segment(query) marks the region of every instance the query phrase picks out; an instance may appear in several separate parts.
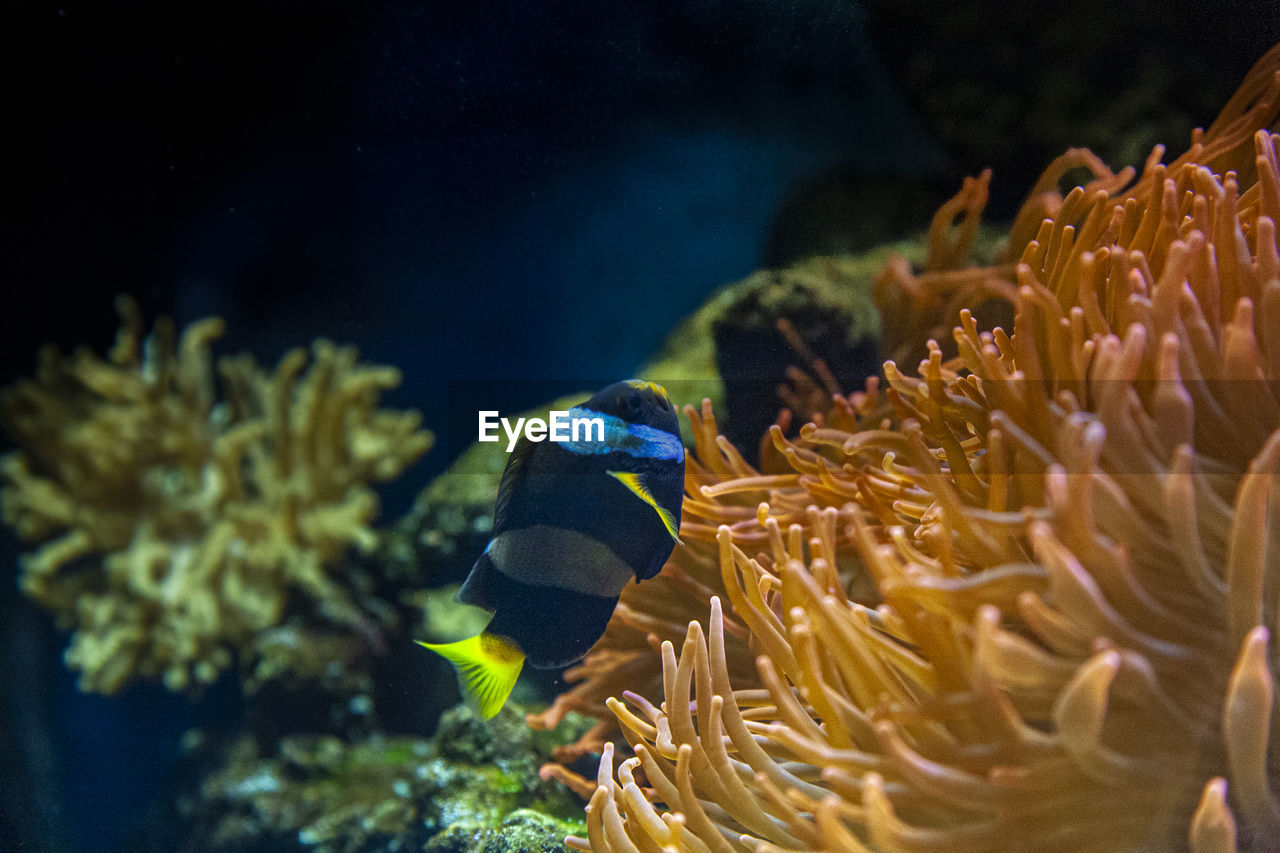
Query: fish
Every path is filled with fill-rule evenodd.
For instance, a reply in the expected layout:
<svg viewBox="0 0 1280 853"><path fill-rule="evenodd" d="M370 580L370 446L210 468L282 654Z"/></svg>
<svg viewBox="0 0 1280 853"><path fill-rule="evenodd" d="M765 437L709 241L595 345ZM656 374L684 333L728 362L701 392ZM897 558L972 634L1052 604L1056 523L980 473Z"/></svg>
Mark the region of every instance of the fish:
<svg viewBox="0 0 1280 853"><path fill-rule="evenodd" d="M658 574L678 543L684 487L685 448L681 440L676 409L662 385L633 379L611 384L569 411L569 418L596 419L603 424L594 434L588 428L567 441L531 441L526 435L518 441L503 472L494 511L493 535L454 599L492 611L491 619L481 634L452 643L417 642L453 664L464 699L486 719L495 715L506 702L525 663L535 668L560 668L581 659L603 634L623 590L633 578L637 584Z"/></svg>

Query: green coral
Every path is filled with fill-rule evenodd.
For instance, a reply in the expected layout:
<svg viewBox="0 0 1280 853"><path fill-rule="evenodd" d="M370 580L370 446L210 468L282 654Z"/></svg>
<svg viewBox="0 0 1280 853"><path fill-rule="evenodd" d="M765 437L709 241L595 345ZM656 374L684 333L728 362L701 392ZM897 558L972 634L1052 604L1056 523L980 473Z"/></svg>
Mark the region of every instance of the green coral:
<svg viewBox="0 0 1280 853"><path fill-rule="evenodd" d="M434 835L425 848L426 853L558 853L567 849L563 842L566 824L531 810L521 809L512 813L495 828L479 821L463 820ZM581 828L572 830L572 834L585 833L585 824Z"/></svg>
<svg viewBox="0 0 1280 853"><path fill-rule="evenodd" d="M462 584L449 584L444 586L431 589L410 591L402 594L401 598L423 614L421 623L413 635L417 639L421 639L433 642L450 642L473 636L481 632L491 618L491 614L482 608L457 602L455 598Z"/></svg>
<svg viewBox="0 0 1280 853"><path fill-rule="evenodd" d="M537 769L550 758L552 748L579 737L590 722L575 717L553 732L533 732L523 723L523 711L509 706L489 722L462 706L445 714L433 739L374 735L351 743L331 736L297 735L281 739L273 753L266 755L253 738L239 737L225 750L219 768L206 776L196 796L186 797L179 809L192 824L188 842L195 847L214 849L261 848L339 853L391 850L479 851L561 849L564 835L581 832L581 803L557 783L541 779ZM518 837L531 846L510 846Z"/></svg>

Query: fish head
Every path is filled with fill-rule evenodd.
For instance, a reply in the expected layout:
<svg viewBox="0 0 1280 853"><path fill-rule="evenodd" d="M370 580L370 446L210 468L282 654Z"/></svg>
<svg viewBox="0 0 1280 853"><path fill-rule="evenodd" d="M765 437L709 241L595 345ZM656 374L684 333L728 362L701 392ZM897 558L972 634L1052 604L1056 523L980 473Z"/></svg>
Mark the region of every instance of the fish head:
<svg viewBox="0 0 1280 853"><path fill-rule="evenodd" d="M584 403L582 407L620 418L629 423L657 428L678 435L679 425L676 409L664 388L656 383L633 379L614 383L599 391Z"/></svg>

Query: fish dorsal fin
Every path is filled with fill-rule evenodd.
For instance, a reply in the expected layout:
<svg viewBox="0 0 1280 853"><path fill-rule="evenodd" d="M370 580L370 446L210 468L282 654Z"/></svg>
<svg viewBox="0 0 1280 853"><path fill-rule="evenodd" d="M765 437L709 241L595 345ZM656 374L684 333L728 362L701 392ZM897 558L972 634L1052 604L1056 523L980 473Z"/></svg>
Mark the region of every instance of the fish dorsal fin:
<svg viewBox="0 0 1280 853"><path fill-rule="evenodd" d="M528 460L535 445L522 435L511 454L502 475L493 514L493 530L499 533L503 528L511 495L525 478Z"/></svg>
<svg viewBox="0 0 1280 853"><path fill-rule="evenodd" d="M631 492L657 512L665 529L676 543L683 544L678 535L678 528L673 513L659 504L653 496L639 474L628 472L608 471L607 473L619 481Z"/></svg>
<svg viewBox="0 0 1280 853"><path fill-rule="evenodd" d="M442 656L455 667L460 689L466 701L486 719L493 717L504 705L514 686L526 656L515 643L501 636L482 633L454 643L434 644L416 641L420 645Z"/></svg>

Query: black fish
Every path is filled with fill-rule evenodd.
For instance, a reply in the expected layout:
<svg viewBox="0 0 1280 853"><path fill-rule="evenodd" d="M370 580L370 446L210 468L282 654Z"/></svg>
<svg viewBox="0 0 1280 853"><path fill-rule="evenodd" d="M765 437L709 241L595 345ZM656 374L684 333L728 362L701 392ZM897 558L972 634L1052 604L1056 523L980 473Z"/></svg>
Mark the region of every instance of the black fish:
<svg viewBox="0 0 1280 853"><path fill-rule="evenodd" d="M450 644L420 644L442 655L456 667L463 694L486 718L495 715L505 702L526 659L533 668L555 668L581 659L603 634L623 588L632 576L640 581L657 575L678 541L685 459L675 409L662 386L633 379L608 386L569 412L569 419L595 423L569 441L519 441L504 471L494 512L494 535L458 594L458 600L495 612L483 634Z"/></svg>

